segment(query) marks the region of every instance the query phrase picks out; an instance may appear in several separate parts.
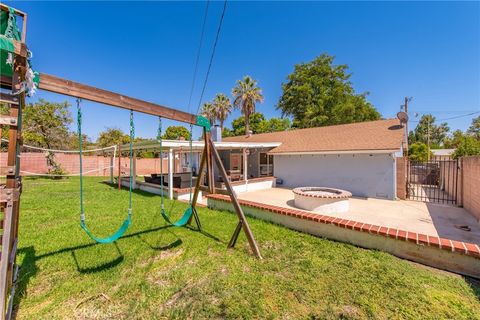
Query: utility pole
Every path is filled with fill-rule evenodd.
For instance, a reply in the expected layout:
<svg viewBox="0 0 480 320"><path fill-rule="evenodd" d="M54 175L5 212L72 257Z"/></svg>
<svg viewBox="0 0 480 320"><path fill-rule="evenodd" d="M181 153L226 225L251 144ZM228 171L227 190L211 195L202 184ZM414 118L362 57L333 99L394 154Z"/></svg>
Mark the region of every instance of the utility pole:
<svg viewBox="0 0 480 320"><path fill-rule="evenodd" d="M427 160L430 161L430 122L427 122L427 143L428 149L427 147L428 152L427 156Z"/></svg>
<svg viewBox="0 0 480 320"><path fill-rule="evenodd" d="M407 122L405 124L405 154L408 158L408 150L409 146L408 137L409 133L408 128L408 119ZM404 103L401 107L407 115L408 118L408 104L412 99L412 97L405 97L404 99Z"/></svg>

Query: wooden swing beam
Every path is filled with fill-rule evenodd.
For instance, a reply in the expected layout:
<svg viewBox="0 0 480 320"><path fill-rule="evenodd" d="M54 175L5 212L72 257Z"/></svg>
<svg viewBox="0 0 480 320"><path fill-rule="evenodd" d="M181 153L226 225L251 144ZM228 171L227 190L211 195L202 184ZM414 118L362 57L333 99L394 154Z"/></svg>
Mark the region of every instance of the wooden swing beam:
<svg viewBox="0 0 480 320"><path fill-rule="evenodd" d="M148 114L195 125L197 124L197 116L192 114L157 104L130 97L109 91L50 75L41 73L40 78L39 89L96 102L103 104Z"/></svg>

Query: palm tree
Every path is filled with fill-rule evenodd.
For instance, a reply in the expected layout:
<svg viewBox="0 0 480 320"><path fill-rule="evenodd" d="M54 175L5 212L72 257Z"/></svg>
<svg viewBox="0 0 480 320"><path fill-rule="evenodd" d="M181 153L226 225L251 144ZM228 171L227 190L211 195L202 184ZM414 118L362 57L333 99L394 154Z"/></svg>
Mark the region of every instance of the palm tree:
<svg viewBox="0 0 480 320"><path fill-rule="evenodd" d="M216 120L218 120L220 124L221 132L223 132L224 123L228 116L231 112L232 108L232 105L230 100L226 95L219 93L221 94L217 94L212 103L215 111L215 116Z"/></svg>
<svg viewBox="0 0 480 320"><path fill-rule="evenodd" d="M255 107L257 102L263 102L264 98L261 89L257 85L257 81L253 80L250 76L245 76L243 80L238 80L236 86L232 90L232 94L234 98L233 104L236 109L240 109L242 113L245 117L245 134L249 135L249 120L250 116L255 112Z"/></svg>
<svg viewBox="0 0 480 320"><path fill-rule="evenodd" d="M207 102L203 104L202 107L200 114L209 120L211 126L213 126L215 123L217 117L216 116L216 111L213 104L211 103Z"/></svg>

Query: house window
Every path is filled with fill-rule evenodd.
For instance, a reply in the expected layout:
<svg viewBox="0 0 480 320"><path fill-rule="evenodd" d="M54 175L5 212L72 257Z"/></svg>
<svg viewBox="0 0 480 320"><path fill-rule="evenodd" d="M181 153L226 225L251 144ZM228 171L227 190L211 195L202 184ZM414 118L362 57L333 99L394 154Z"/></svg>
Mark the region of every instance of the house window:
<svg viewBox="0 0 480 320"><path fill-rule="evenodd" d="M239 172L243 172L243 158L242 154L236 153L232 153L230 156L230 170L239 171Z"/></svg>
<svg viewBox="0 0 480 320"><path fill-rule="evenodd" d="M273 155L269 155L266 153L259 153L259 162L260 176L273 176Z"/></svg>

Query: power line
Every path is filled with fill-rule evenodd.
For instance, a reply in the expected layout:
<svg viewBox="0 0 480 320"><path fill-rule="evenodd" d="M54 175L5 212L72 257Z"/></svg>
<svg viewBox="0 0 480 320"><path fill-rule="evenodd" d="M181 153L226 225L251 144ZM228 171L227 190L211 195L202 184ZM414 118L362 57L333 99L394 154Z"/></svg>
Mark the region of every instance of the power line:
<svg viewBox="0 0 480 320"><path fill-rule="evenodd" d="M443 121L455 119L465 117L471 116L480 113L480 111L476 111L478 112L474 112L457 116L447 118L437 119L435 120L439 121ZM411 122L419 122L419 120L411 120Z"/></svg>
<svg viewBox="0 0 480 320"><path fill-rule="evenodd" d="M204 94L205 90L208 80L215 53L218 41L222 26L227 5L227 0L225 0L224 3L222 12L217 31L216 36L213 47L212 52L210 59L209 64L206 75L203 85L196 113L198 114L198 113L200 109Z"/></svg>
<svg viewBox="0 0 480 320"><path fill-rule="evenodd" d="M188 103L188 112L190 113L191 106L191 102L195 85L197 74L200 55L203 43L205 27L208 14L209 5L210 1L208 0L207 0L205 10L202 27L201 30L200 40L197 52L195 63L194 71L190 91Z"/></svg>
<svg viewBox="0 0 480 320"><path fill-rule="evenodd" d="M472 115L479 114L480 112L480 111L476 111L478 112L473 112L468 114L452 117L440 119L438 120L441 121L455 119L463 117L471 116Z"/></svg>

